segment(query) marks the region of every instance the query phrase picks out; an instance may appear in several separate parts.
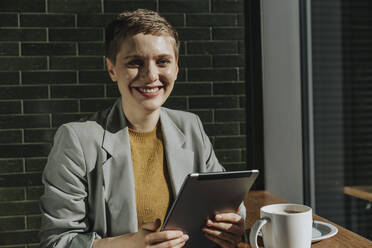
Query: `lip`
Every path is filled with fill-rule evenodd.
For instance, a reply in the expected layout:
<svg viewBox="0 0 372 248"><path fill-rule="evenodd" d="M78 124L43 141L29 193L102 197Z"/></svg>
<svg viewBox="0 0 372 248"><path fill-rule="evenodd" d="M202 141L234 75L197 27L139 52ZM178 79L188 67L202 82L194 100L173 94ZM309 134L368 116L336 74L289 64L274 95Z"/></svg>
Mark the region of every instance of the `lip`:
<svg viewBox="0 0 372 248"><path fill-rule="evenodd" d="M158 86L153 86L137 87L133 87L138 93L147 98L152 98L158 96L162 91L164 87L163 85L156 85ZM158 89L157 91L151 92L145 92L146 89Z"/></svg>

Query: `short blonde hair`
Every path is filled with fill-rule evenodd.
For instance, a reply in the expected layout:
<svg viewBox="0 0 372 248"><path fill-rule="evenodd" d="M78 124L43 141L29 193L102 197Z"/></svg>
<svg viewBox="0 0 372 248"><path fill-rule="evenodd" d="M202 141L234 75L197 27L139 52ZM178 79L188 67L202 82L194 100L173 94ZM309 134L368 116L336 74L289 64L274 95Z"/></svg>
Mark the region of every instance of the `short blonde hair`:
<svg viewBox="0 0 372 248"><path fill-rule="evenodd" d="M120 49L121 44L128 36L132 36L141 33L145 34L162 35L168 35L174 38L175 42L174 45L174 49L176 58L178 58L179 52L179 47L180 43L177 31L173 27L164 17L160 16L157 12L145 9L137 9L137 10L128 12L124 12L118 15L117 18L107 25L105 32L105 37L106 57L110 59L111 62L115 64L116 60L116 56Z"/></svg>

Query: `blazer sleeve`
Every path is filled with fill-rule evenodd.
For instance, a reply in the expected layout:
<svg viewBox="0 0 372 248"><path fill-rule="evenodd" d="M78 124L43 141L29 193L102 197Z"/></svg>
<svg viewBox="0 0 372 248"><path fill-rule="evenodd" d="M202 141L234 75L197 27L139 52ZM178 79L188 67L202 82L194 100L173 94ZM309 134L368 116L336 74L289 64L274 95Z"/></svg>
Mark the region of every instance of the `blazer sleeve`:
<svg viewBox="0 0 372 248"><path fill-rule="evenodd" d="M49 155L47 164L43 172L42 181L44 185L44 193L40 199L40 206L42 217L40 234L41 247L52 247L61 248L69 247L73 248L78 247L84 248L85 247L90 248L94 240L101 237L96 233L86 231L90 228L86 218L87 205L86 207L87 189L86 170L84 154L77 136L74 131L73 127L66 124L58 129L55 136L53 147Z"/></svg>
<svg viewBox="0 0 372 248"><path fill-rule="evenodd" d="M225 169L219 162L214 152L213 147L208 136L205 132L200 119L198 116L196 116L197 122L200 130L204 145L204 152L203 157L204 155L204 161L206 161L206 171L209 172L221 171L225 171ZM239 210L238 214L245 220L246 216L246 209L244 203L242 202L239 208Z"/></svg>

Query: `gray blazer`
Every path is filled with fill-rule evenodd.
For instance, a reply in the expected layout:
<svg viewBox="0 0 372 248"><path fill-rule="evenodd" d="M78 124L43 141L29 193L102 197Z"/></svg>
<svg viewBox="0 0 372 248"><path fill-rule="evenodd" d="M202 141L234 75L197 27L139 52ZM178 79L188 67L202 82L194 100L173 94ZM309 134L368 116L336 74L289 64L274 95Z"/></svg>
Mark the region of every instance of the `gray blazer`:
<svg viewBox="0 0 372 248"><path fill-rule="evenodd" d="M135 191L127 122L119 98L111 108L99 113L84 121L65 124L58 129L54 141L54 145L49 155L42 179L45 189L40 201L42 219L40 235L41 247L91 247L94 240L138 231L137 220ZM192 172L202 172L221 171L225 169L218 162L209 139L203 129L200 119L192 113L161 108L160 119L164 142L164 149L174 196L175 198L186 175ZM239 213L245 218L245 209L243 203Z"/></svg>

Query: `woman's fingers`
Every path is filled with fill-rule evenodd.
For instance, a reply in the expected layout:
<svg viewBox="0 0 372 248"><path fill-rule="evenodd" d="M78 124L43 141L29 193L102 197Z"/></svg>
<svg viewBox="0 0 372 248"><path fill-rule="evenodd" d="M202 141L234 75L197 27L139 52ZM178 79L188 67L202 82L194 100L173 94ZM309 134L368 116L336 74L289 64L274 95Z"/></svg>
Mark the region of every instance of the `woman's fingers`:
<svg viewBox="0 0 372 248"><path fill-rule="evenodd" d="M217 229L205 228L205 227L201 229L204 233L217 238L229 242L227 243L235 244L239 242L241 238L240 236L224 231L219 230Z"/></svg>
<svg viewBox="0 0 372 248"><path fill-rule="evenodd" d="M213 227L213 228L225 231L239 236L243 234L244 232L244 227L237 224L226 222L216 222L208 219L206 223L207 227Z"/></svg>
<svg viewBox="0 0 372 248"><path fill-rule="evenodd" d="M147 234L145 238L145 241L147 245L151 245L150 247L173 247L183 242L187 241L189 237L181 231L163 231L161 232L156 232ZM173 245L171 246L163 246L165 245ZM157 246L152 246L152 245L156 245Z"/></svg>
<svg viewBox="0 0 372 248"><path fill-rule="evenodd" d="M205 237L209 239L219 245L223 248L234 248L235 246L235 244L233 244L224 240L218 238L214 236L210 235L206 233L205 232Z"/></svg>
<svg viewBox="0 0 372 248"><path fill-rule="evenodd" d="M149 246L152 248L168 248L170 247L174 248L183 247L185 245L186 241L184 237L180 237L182 238L179 238L163 242L159 243L155 245Z"/></svg>

